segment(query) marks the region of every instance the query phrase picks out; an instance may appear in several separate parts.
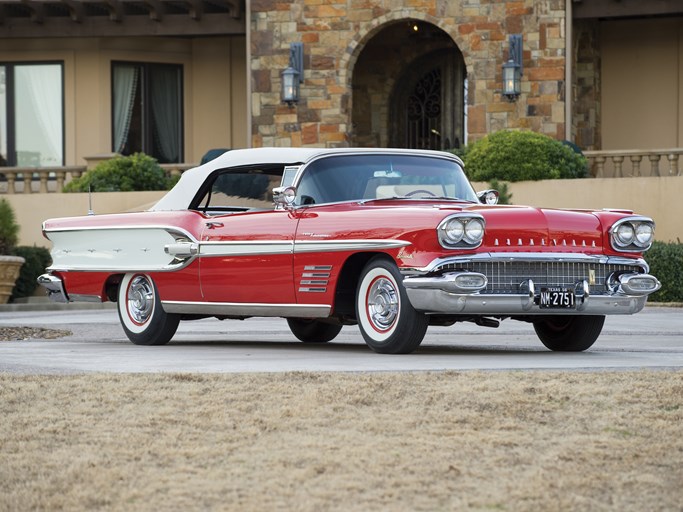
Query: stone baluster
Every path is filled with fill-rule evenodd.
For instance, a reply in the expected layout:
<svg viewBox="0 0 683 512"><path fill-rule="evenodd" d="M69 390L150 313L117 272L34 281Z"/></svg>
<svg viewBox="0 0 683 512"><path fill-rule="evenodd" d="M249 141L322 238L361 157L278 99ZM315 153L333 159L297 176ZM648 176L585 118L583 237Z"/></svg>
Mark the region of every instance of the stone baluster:
<svg viewBox="0 0 683 512"><path fill-rule="evenodd" d="M48 191L48 184L49 170L41 170L39 173L40 185L39 189L40 193L47 193Z"/></svg>
<svg viewBox="0 0 683 512"><path fill-rule="evenodd" d="M679 155L677 154L669 154L667 158L668 158L669 162L669 175L674 176L679 176L680 174L680 170L678 166L679 159Z"/></svg>
<svg viewBox="0 0 683 512"><path fill-rule="evenodd" d="M63 191L66 174L66 171L61 170L57 170L56 173L56 192L60 193Z"/></svg>
<svg viewBox="0 0 683 512"><path fill-rule="evenodd" d="M615 155L611 157L614 164L614 177L623 177L622 162L623 164L624 156L620 155Z"/></svg>
<svg viewBox="0 0 683 512"><path fill-rule="evenodd" d="M656 154L652 154L648 157L651 163L650 176L660 176L659 171L659 163L661 156L662 155Z"/></svg>
<svg viewBox="0 0 683 512"><path fill-rule="evenodd" d="M24 194L28 194L32 193L31 180L32 182L32 173L27 171L23 172L23 179L24 187L23 192Z"/></svg>
<svg viewBox="0 0 683 512"><path fill-rule="evenodd" d="M15 183L16 179L16 175L15 173L10 171L5 173L8 185L7 188L7 193L10 194L15 194L16 192Z"/></svg>
<svg viewBox="0 0 683 512"><path fill-rule="evenodd" d="M630 159L632 163L632 176L636 177L640 176L640 164L642 160L643 155L631 155Z"/></svg>
<svg viewBox="0 0 683 512"><path fill-rule="evenodd" d="M596 156L595 159L595 164L596 168L595 175L593 175L597 178L603 178L604 176L604 164L606 160L606 157L602 156Z"/></svg>

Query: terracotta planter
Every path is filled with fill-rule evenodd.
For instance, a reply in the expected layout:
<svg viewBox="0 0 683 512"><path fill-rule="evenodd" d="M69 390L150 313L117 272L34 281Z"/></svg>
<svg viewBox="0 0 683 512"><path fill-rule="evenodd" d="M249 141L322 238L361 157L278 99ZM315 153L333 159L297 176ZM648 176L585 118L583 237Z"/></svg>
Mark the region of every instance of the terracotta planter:
<svg viewBox="0 0 683 512"><path fill-rule="evenodd" d="M21 267L25 261L23 257L0 255L0 304L6 304L11 294L14 286L17 278L18 278Z"/></svg>

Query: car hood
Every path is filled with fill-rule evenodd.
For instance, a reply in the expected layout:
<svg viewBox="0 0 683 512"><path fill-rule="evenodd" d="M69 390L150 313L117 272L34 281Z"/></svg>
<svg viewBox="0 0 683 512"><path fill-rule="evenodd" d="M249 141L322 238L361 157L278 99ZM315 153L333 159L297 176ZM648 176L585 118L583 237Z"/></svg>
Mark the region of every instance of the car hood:
<svg viewBox="0 0 683 512"><path fill-rule="evenodd" d="M469 207L463 210L481 214L486 222L484 245L493 249L509 248L509 250L533 250L542 247L555 247L564 249L575 248L590 250L603 248L604 232L600 218L593 211L563 210L517 206Z"/></svg>
<svg viewBox="0 0 683 512"><path fill-rule="evenodd" d="M484 205L468 203L445 204L434 201L415 201L408 204L404 201L397 200L390 202L375 202L363 204L365 210L394 210L392 217L401 220L396 222L396 229L400 231L400 226L409 229L415 229L419 224L424 228L435 227L450 214L465 214L470 213L480 215L485 219L486 226L484 238L481 249L493 251L543 251L548 250L591 253L602 252L606 238L605 233L614 221L632 212L615 212L584 210L570 210L510 205ZM395 211L399 209L406 213L399 214Z"/></svg>

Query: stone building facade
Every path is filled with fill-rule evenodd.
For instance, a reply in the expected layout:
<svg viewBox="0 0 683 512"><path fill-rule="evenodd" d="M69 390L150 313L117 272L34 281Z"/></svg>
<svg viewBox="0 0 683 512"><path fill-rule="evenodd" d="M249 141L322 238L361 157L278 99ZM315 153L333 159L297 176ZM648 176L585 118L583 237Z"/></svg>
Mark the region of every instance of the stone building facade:
<svg viewBox="0 0 683 512"><path fill-rule="evenodd" d="M250 21L251 103L251 141L253 146L417 146L445 149L476 140L491 132L506 128L523 128L547 134L558 139L565 139L565 0L252 0ZM405 118L410 118L410 105L416 101L415 92L430 88L429 62L444 62L444 70L435 79L441 89L439 109L454 118L445 120L447 137L440 126L424 130L409 141L396 135ZM304 71L299 103L290 107L280 101L281 71L288 66L289 48L292 42L304 43ZM510 34L523 34L523 72L520 97L511 102L502 95L502 65L508 58ZM426 145L423 140L430 133L439 138ZM455 91L445 95L443 89Z"/></svg>

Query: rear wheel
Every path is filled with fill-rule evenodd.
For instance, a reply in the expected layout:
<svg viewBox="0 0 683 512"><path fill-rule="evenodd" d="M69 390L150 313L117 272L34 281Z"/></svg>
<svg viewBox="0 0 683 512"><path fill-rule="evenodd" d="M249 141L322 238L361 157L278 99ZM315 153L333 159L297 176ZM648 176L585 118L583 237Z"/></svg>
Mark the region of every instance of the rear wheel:
<svg viewBox="0 0 683 512"><path fill-rule="evenodd" d="M307 343L322 343L331 341L338 335L341 330L342 326L335 324L313 319L295 318L287 318L287 322L293 334L301 341Z"/></svg>
<svg viewBox="0 0 683 512"><path fill-rule="evenodd" d="M428 320L425 314L417 312L412 306L402 284L402 277L394 262L380 256L370 260L363 269L356 292L356 314L361 333L368 346L376 352L395 354L412 352L421 344L427 329Z"/></svg>
<svg viewBox="0 0 683 512"><path fill-rule="evenodd" d="M549 349L555 351L579 352L589 349L600 335L606 316L553 316L533 321L534 328L541 342Z"/></svg>
<svg viewBox="0 0 683 512"><path fill-rule="evenodd" d="M119 288L117 309L123 329L130 341L138 345L162 345L168 343L176 332L180 319L179 315L167 314L162 308L157 289L151 278L144 274L126 274L123 279Z"/></svg>

